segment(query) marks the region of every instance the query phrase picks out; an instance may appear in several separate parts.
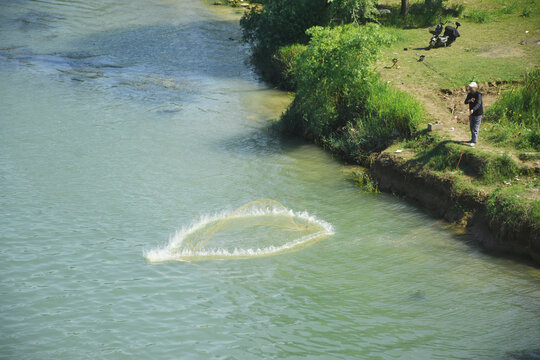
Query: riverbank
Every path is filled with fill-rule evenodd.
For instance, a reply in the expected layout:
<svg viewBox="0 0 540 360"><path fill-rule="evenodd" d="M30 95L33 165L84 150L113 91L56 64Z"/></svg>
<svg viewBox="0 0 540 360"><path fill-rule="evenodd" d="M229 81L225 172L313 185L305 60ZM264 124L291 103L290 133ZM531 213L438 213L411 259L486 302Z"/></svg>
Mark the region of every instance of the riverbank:
<svg viewBox="0 0 540 360"><path fill-rule="evenodd" d="M537 176L538 172L537 168L521 168L519 177L514 177L512 181L522 183L512 186L508 181L503 187L484 178L491 176L501 176L489 170L498 157L488 159L486 155L460 143L432 138L438 134L423 134L424 139L430 139L437 155L445 157L456 166L436 171L426 161L431 155L426 156L426 151L420 155L410 148L407 143L398 142L381 152L363 156L351 156L334 148L327 149L349 164L361 166L365 171L349 171L351 179L366 191L382 191L404 198L425 209L430 213L447 221L469 233L474 240L484 249L492 254L509 255L515 258L540 264L540 241L538 224ZM485 169L474 173L464 174L463 169Z"/></svg>
<svg viewBox="0 0 540 360"><path fill-rule="evenodd" d="M278 1L268 4L269 8L253 10L243 17L244 38L254 46L253 61L264 79L295 92L295 99L280 120L282 128L311 140L351 163L366 166L380 189L405 196L447 220L467 226L479 243L487 249L539 260L540 226L539 170L540 128L538 117L538 71L534 71L540 51L539 42L538 9L524 0L507 7L493 0L481 5L455 1L443 7L442 2L415 2L406 18L400 17L396 1L386 1L378 6L379 15L366 8L361 16L334 2L329 9L322 3L292 5ZM464 85L473 80L480 82L486 110L478 144L474 149L464 144L469 138ZM462 36L451 48L425 49L428 26L437 21L439 13L447 19L460 19ZM301 13L305 29L298 29L296 18L288 15ZM279 20L282 25L274 30L273 24ZM369 24L375 18L381 25ZM314 14L305 15L308 7ZM296 35L286 30L289 25Z"/></svg>
<svg viewBox="0 0 540 360"><path fill-rule="evenodd" d="M505 254L511 254L531 259L540 264L540 239L537 232L537 224L527 216L528 208L506 208L507 213L500 216L492 213L491 205L492 195L467 186L448 174L439 174L421 167L416 167L404 158L390 153L384 152L375 158L370 168L370 173L377 183L380 190L403 196L413 201L437 216L465 227L473 234L476 241L485 249L494 252ZM509 223L504 217L519 219L521 217L524 221Z"/></svg>
<svg viewBox="0 0 540 360"><path fill-rule="evenodd" d="M463 142L467 135L467 124L461 123L457 114L453 121L431 123L408 139L395 138L388 147L379 152L356 152L320 137L315 137L304 129L295 129L297 134L319 144L348 163L360 165L368 169L370 178L356 181L363 186L368 183L367 190L376 189L404 197L433 214L466 229L480 246L491 253L510 255L540 263L540 236L538 178L540 168L534 151L526 153L513 149L497 147L489 143L472 148ZM487 104L491 105L498 96L486 95ZM484 124L485 132L489 134L494 124Z"/></svg>

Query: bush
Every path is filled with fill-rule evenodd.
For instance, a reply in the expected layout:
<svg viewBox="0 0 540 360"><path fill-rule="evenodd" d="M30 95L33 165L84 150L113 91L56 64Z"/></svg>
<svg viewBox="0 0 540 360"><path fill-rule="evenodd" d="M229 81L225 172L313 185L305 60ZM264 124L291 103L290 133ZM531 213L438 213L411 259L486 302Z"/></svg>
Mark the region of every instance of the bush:
<svg viewBox="0 0 540 360"><path fill-rule="evenodd" d="M340 24L353 22L364 23L371 20L375 20L377 13L375 6L376 0L264 0L262 6L257 6L245 13L240 22L243 32L244 41L250 43L252 47L252 62L264 80L289 91L294 88L290 76L290 68L287 68L290 57L298 48L284 49L285 53L278 50L283 47L294 44L307 44L310 37L306 32L308 28L327 25L331 22Z"/></svg>
<svg viewBox="0 0 540 360"><path fill-rule="evenodd" d="M278 69L280 70L279 82L278 86L284 89L290 90L292 91L296 89L296 82L294 78L294 65L296 60L305 50L307 46L300 44L295 44L286 46L280 48L274 56L274 60L276 61Z"/></svg>
<svg viewBox="0 0 540 360"><path fill-rule="evenodd" d="M359 26L351 24L332 28L314 27L307 32L313 37L308 46L295 63L295 78L297 82L297 91L294 101L282 118L282 122L291 128L314 137L329 146L351 155L364 151L380 150L387 146L393 135L409 136L423 117L420 105L406 94L398 91L381 82L372 67L381 47L394 39L391 33L374 24Z"/></svg>

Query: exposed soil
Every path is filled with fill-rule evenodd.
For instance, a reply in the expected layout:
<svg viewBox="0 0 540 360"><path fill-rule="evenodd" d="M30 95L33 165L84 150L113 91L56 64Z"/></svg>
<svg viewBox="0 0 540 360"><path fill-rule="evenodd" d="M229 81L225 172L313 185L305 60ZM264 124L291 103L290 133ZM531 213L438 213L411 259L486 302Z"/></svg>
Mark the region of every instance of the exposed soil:
<svg viewBox="0 0 540 360"><path fill-rule="evenodd" d="M464 104L467 93L466 87L458 89L442 89L437 95L440 100L444 103L447 110L447 115L445 118L449 120L449 122L457 122L463 124L468 124L468 105ZM486 84L479 84L479 91L481 92L485 110L495 102L500 94L508 85L503 83L488 83ZM444 122L446 119L440 119Z"/></svg>
<svg viewBox="0 0 540 360"><path fill-rule="evenodd" d="M409 160L414 154L404 150L401 154L383 153L370 162L372 175L377 181L381 190L403 195L436 214L452 222L461 223L469 228L479 244L489 250L531 258L540 264L540 237L535 226L521 226L512 228L501 222L494 221L487 214L487 193L479 190L475 195L460 194L453 190L453 183L450 177L414 167ZM406 90L414 93L415 97L425 105L427 111L437 121L436 131L454 141L467 141L470 137L468 122L468 105L464 104L468 89L464 87L456 89L442 89L435 92L420 88ZM492 82L478 85L483 96L484 108L486 111L497 99L502 92L513 84ZM482 130L480 130L480 141L477 145L478 150L499 154L509 151L482 141ZM521 161L516 153L508 154L519 164L540 170L539 160ZM523 196L532 199L540 199L540 191L532 188L529 194ZM461 206L470 210L469 215L464 217L455 209Z"/></svg>
<svg viewBox="0 0 540 360"><path fill-rule="evenodd" d="M459 222L471 229L477 242L488 250L530 258L540 264L540 235L534 226L523 225L514 228L490 219L487 213L487 196L481 192L474 194L461 193L453 191L453 182L451 177L444 177L429 171L414 168L409 162L399 156L393 154L383 153L376 158L370 169L372 175L377 181L381 190L404 196L434 213L452 222ZM472 211L464 216L460 213L456 203Z"/></svg>
<svg viewBox="0 0 540 360"><path fill-rule="evenodd" d="M481 49L477 56L489 58L500 58L515 57L519 57L525 54L525 53L522 49L514 47L493 47L495 48Z"/></svg>

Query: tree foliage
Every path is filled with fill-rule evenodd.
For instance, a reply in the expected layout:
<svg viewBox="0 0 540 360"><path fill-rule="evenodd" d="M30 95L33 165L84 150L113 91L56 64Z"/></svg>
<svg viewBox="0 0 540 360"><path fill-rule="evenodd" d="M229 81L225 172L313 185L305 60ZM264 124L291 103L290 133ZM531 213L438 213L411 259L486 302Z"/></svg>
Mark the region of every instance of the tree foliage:
<svg viewBox="0 0 540 360"><path fill-rule="evenodd" d="M265 80L278 85L282 82L280 65L274 57L280 47L296 43L305 44L309 41L309 37L306 33L306 29L318 25L326 25L329 20L329 11L326 0L267 0L261 8L253 8L243 16L240 23L242 27L244 40L252 45L252 54L253 62Z"/></svg>
<svg viewBox="0 0 540 360"><path fill-rule="evenodd" d="M294 44L307 44L310 38L306 30L314 26L324 26L329 24L364 23L376 18L377 11L375 7L377 0L265 0L262 7L255 7L245 14L240 22L243 30L243 39L252 45L252 60L259 72L265 80L286 89L293 90L294 86L289 79L284 77L288 70L282 67L288 61L283 61L282 56L287 54L279 53L278 48Z"/></svg>
<svg viewBox="0 0 540 360"><path fill-rule="evenodd" d="M375 20L378 13L376 8L377 0L328 0L330 5L332 20L335 23L339 23L344 24L353 22L358 23L364 23L368 21Z"/></svg>

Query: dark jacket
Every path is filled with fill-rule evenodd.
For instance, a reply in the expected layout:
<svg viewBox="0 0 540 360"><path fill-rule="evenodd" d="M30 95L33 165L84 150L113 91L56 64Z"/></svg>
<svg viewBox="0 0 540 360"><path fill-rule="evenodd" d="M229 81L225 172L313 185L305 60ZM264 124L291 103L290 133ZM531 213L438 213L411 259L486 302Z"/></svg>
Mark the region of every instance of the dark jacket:
<svg viewBox="0 0 540 360"><path fill-rule="evenodd" d="M475 93L468 93L467 98L466 96L465 104L469 104L469 109L474 111L473 112L472 116L478 116L483 115L483 106L482 95L480 92L476 91ZM475 101L473 102L471 101L474 97Z"/></svg>

